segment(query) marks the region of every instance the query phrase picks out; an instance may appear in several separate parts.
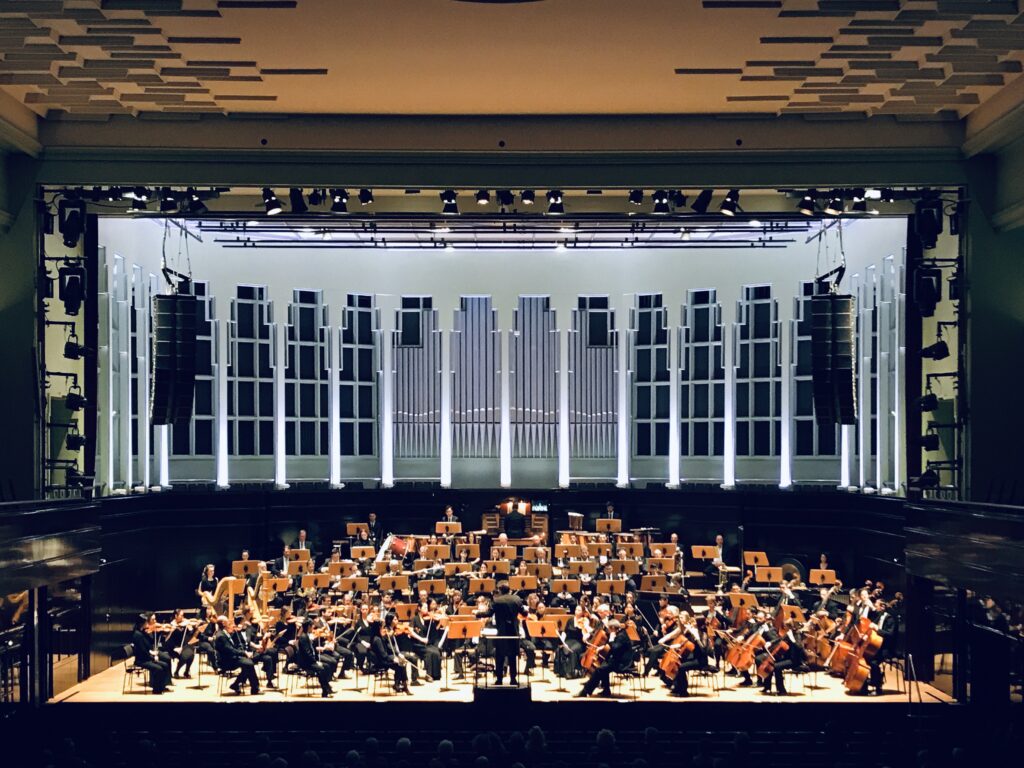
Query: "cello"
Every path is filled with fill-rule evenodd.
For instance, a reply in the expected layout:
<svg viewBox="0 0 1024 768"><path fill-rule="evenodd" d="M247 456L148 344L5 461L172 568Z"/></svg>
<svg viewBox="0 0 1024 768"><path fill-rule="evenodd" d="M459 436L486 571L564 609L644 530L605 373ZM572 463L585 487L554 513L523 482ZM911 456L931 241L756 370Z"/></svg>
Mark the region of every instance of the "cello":
<svg viewBox="0 0 1024 768"><path fill-rule="evenodd" d="M777 656L788 653L790 649L789 642L783 637L777 640L770 646L765 646L765 657L757 668L757 675L763 681L771 677L774 672Z"/></svg>
<svg viewBox="0 0 1024 768"><path fill-rule="evenodd" d="M883 639L880 634L876 631L867 617L862 617L856 627L859 637L855 647L848 655L844 678L844 686L853 693L860 693L864 688L870 674L870 668L868 661L874 657L882 646Z"/></svg>

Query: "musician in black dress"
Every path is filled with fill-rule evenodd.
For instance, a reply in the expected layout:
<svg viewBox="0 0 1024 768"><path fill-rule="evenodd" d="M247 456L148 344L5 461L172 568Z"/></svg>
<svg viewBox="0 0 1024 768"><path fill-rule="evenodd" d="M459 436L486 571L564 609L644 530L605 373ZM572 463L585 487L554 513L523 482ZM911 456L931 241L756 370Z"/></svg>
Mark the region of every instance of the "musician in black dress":
<svg viewBox="0 0 1024 768"><path fill-rule="evenodd" d="M195 657L195 647L190 641L195 633L195 626L184 618L184 609L176 609L171 624L172 628L165 641L164 645L171 658L177 662L172 678L191 678L190 670Z"/></svg>
<svg viewBox="0 0 1024 768"><path fill-rule="evenodd" d="M197 594L199 597L199 615L204 614L207 607L213 607L210 602L215 594L219 580L215 575L215 567L211 562L204 567L201 575L201 579L197 588Z"/></svg>
<svg viewBox="0 0 1024 768"><path fill-rule="evenodd" d="M603 690L601 696L607 697L611 695L610 680L612 672L621 673L627 671L632 667L634 656L632 644L618 619L612 619L607 622L607 628L609 635L606 659L595 668L586 684L575 696L579 698L587 697L599 687Z"/></svg>
<svg viewBox="0 0 1024 768"><path fill-rule="evenodd" d="M248 682L252 696L259 694L259 683L254 664L239 640L236 636L236 628L233 622L225 616L219 616L217 620L219 627L215 640L218 670L222 672L231 672L235 670L239 670L237 677L230 687L236 694L241 693L241 686Z"/></svg>
<svg viewBox="0 0 1024 768"><path fill-rule="evenodd" d="M297 629L296 633L294 661L300 670L315 676L321 685L322 697L327 698L331 696L333 692L330 682L334 675L336 667L322 660L314 647L308 631L309 619L299 619L296 624Z"/></svg>
<svg viewBox="0 0 1024 768"><path fill-rule="evenodd" d="M409 662L401 653L395 640L393 628L394 614L389 614L382 623L378 614L373 613L370 618L369 627L372 637L369 655L371 663L375 669L392 669L394 676L394 691L411 694L408 683L410 666L415 681L417 673L416 667Z"/></svg>
<svg viewBox="0 0 1024 768"><path fill-rule="evenodd" d="M161 694L167 690L171 678L169 666L164 664L159 658L154 638L146 631L150 623L152 615L141 614L136 622L132 636L132 645L135 666L146 669L149 674L150 686L154 694Z"/></svg>

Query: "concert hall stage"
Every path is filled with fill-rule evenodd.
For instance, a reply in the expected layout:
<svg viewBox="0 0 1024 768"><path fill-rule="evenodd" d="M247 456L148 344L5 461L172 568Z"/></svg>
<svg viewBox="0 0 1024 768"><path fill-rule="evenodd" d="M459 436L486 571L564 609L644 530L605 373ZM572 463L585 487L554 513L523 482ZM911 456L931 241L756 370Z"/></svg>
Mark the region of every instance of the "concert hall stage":
<svg viewBox="0 0 1024 768"><path fill-rule="evenodd" d="M292 692L263 690L259 696L235 695L223 684L223 694L218 694L218 679L214 674L204 671L200 689L198 679L176 680L174 688L158 697L137 683L133 692L123 694L124 665L118 664L76 685L53 699L51 703L270 703L317 702L354 703L373 702L468 703L479 702L471 681L435 681L412 687L413 695L397 694L380 686L375 696L370 693L371 679L362 675L357 679L334 680L334 696L324 700L315 681L307 688L304 679L297 678ZM735 703L814 703L843 704L907 703L908 697L898 670L888 670L884 694L877 696L854 696L847 693L841 681L822 672L787 676L787 695L763 695L757 687L738 688L739 678L715 676L719 691L710 687L707 680L692 679L690 697L674 698L656 677L649 677L634 694L629 679L616 684L611 700L596 695L586 700L572 698L583 686L583 679L558 681L549 671L537 669L531 681L530 699L536 703L612 701L622 703L712 704ZM921 701L926 704L952 702L951 698L934 687L922 683L919 688ZM501 693L508 691L510 701L523 702L526 697L510 687L481 687L489 700L500 700ZM918 703L918 689L914 687L914 703Z"/></svg>

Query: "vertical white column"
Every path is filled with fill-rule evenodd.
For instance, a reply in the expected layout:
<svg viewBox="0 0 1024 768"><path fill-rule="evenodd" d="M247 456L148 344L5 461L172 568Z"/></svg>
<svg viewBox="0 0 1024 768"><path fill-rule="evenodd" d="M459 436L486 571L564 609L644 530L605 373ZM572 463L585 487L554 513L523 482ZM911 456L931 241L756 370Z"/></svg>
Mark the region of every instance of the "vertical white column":
<svg viewBox="0 0 1024 768"><path fill-rule="evenodd" d="M789 488L792 484L792 459L793 455L792 438L793 421L792 416L793 378L792 354L794 327L793 319L794 301L782 298L778 301L779 313L779 348L781 377L780 429L779 488Z"/></svg>
<svg viewBox="0 0 1024 768"><path fill-rule="evenodd" d="M889 405L892 392L892 380L890 376L892 339L889 333L892 309L890 300L880 300L878 304L878 341L879 345L878 376L876 411L878 415L876 428L877 432L876 485L880 492L887 487L893 487L893 479L890 475L890 421L893 417L893 411ZM888 292L884 292L881 298L887 297ZM881 279L885 280L884 270Z"/></svg>
<svg viewBox="0 0 1024 768"><path fill-rule="evenodd" d="M325 330L328 349L328 413L329 425L328 429L329 483L332 488L342 487L341 476L340 429L340 371L341 353L340 349L341 327L332 327L329 323ZM344 308L342 314L343 322L346 317Z"/></svg>
<svg viewBox="0 0 1024 768"><path fill-rule="evenodd" d="M106 248L99 246L99 260L100 268L98 294L98 304L99 344L97 349L98 383L97 455L97 477L108 493L113 487L114 477L112 457L114 435L113 430L113 414L114 402L112 377L111 348L113 342L112 313L117 309L111 293L112 278L111 266L106 259Z"/></svg>
<svg viewBox="0 0 1024 768"><path fill-rule="evenodd" d="M854 439L854 433L855 425L842 425L840 428L840 438L841 442L840 455L840 469L841 473L840 482L840 488L844 489L848 489L851 484L854 457L852 451Z"/></svg>
<svg viewBox="0 0 1024 768"><path fill-rule="evenodd" d="M119 375L116 394L119 419L119 475L124 487L129 490L134 486L132 467L133 456L131 386L131 358L130 303L131 284L126 273L119 276L122 289L117 307L120 332L118 341Z"/></svg>
<svg viewBox="0 0 1024 768"><path fill-rule="evenodd" d="M725 394L724 401L724 439L723 462L723 488L734 488L736 483L735 391L736 385L735 354L736 324L723 321L722 329L723 337L723 363L725 376L724 387ZM723 299L723 311L726 305Z"/></svg>
<svg viewBox="0 0 1024 768"><path fill-rule="evenodd" d="M455 309L448 312L439 307L438 311L439 325L438 331L441 335L441 389L440 452L440 485L445 488L451 487L452 483L453 430L452 417L452 387L451 340Z"/></svg>
<svg viewBox="0 0 1024 768"><path fill-rule="evenodd" d="M616 378L617 386L617 475L616 485L622 489L630 485L630 403L629 390L630 386L629 367L629 310L632 295L624 295L619 302L619 306L615 306L614 296L610 297L610 308L615 310L615 326L617 333L617 349L618 369Z"/></svg>
<svg viewBox="0 0 1024 768"><path fill-rule="evenodd" d="M676 488L680 485L681 473L680 396L680 381L679 376L681 345L681 323L672 322L673 311L679 311L681 303L676 297L666 294L663 298L666 308L666 315L669 321L667 332L667 338L669 346L669 430L668 487Z"/></svg>
<svg viewBox="0 0 1024 768"><path fill-rule="evenodd" d="M396 326L399 297L391 295L378 296L381 320L380 369L380 410L379 414L380 434L380 469L382 486L388 488L393 487L395 482L394 467L394 373L393 337Z"/></svg>
<svg viewBox="0 0 1024 768"><path fill-rule="evenodd" d="M511 330L514 310L505 308L497 313L497 337L499 341L500 365L499 379L500 383L500 413L499 446L500 484L502 488L512 487L512 468L510 398L510 354L511 340L500 329L503 316L509 318L509 325Z"/></svg>
<svg viewBox="0 0 1024 768"><path fill-rule="evenodd" d="M859 443L858 460L858 485L862 489L867 485L868 467L871 450L870 442L871 436L869 427L871 418L870 407L871 401L868 395L870 388L871 322L870 314L866 310L868 300L870 296L870 285L867 278L859 285L857 307L859 318L860 337L857 344L859 356L858 364L860 386L858 390L858 421L857 426Z"/></svg>
<svg viewBox="0 0 1024 768"><path fill-rule="evenodd" d="M213 339L217 350L216 361L213 367L215 389L217 394L215 407L216 411L216 485L220 488L229 488L228 423L228 366L230 358L229 342L228 337L231 321L227 319L222 322L214 319L212 326Z"/></svg>
<svg viewBox="0 0 1024 768"><path fill-rule="evenodd" d="M274 482L277 489L285 489L289 487L287 481L286 425L285 410L285 376L287 364L287 322L275 322L271 323L270 333L273 347L274 427ZM270 303L270 316L273 317L273 303Z"/></svg>
<svg viewBox="0 0 1024 768"><path fill-rule="evenodd" d="M903 437L906 433L906 410L902 395L904 387L906 349L904 333L905 329L905 295L902 288L904 284L902 263L892 276L896 317L895 334L896 355L894 360L895 416L895 427L893 436L894 464L894 477L895 489L900 490L906 481L905 445ZM905 249L903 256L905 261Z"/></svg>
<svg viewBox="0 0 1024 768"><path fill-rule="evenodd" d="M138 405L138 447L136 452L141 485L148 489L150 485L151 466L149 386L150 372L150 357L149 320L151 296L149 283L144 277L140 268L136 266L133 270L133 279L138 289L135 314L137 332L136 361L138 373L136 383L136 398Z"/></svg>
<svg viewBox="0 0 1024 768"><path fill-rule="evenodd" d="M560 488L568 488L571 482L570 465L569 391L569 326L571 322L571 308L561 313L562 318L558 333L559 344L558 349L559 356L558 377L558 484Z"/></svg>

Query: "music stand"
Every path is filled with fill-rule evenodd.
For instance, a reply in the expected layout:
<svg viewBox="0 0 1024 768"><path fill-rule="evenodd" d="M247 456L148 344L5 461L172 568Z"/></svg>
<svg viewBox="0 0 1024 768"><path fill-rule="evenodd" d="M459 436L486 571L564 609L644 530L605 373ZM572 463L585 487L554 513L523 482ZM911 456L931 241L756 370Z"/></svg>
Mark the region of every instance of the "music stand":
<svg viewBox="0 0 1024 768"><path fill-rule="evenodd" d="M617 533L622 531L622 520L617 518L611 519L601 518L596 521L596 531L606 533Z"/></svg>
<svg viewBox="0 0 1024 768"><path fill-rule="evenodd" d="M454 562L444 562L445 577L449 577L470 572L472 568L472 563Z"/></svg>
<svg viewBox="0 0 1024 768"><path fill-rule="evenodd" d="M581 590L581 583L580 579L552 579L550 589L552 593L558 594L565 591L571 594L578 594Z"/></svg>
<svg viewBox="0 0 1024 768"><path fill-rule="evenodd" d="M369 525L366 523L350 523L346 523L346 535L351 538L354 537L358 537L363 530L369 535Z"/></svg>
<svg viewBox="0 0 1024 768"><path fill-rule="evenodd" d="M532 576L536 576L540 579L550 579L552 576L552 565L549 563L527 563L526 566L527 573Z"/></svg>
<svg viewBox="0 0 1024 768"><path fill-rule="evenodd" d="M612 553L612 544L608 542L597 542L589 544L588 548L592 556L593 556L610 558Z"/></svg>
<svg viewBox="0 0 1024 768"><path fill-rule="evenodd" d="M538 586L538 580L536 576L528 576L514 575L509 578L510 589L515 592L532 590L536 590Z"/></svg>
<svg viewBox="0 0 1024 768"><path fill-rule="evenodd" d="M483 563L482 572L490 574L502 574L506 575L510 573L510 562L506 560L488 560Z"/></svg>
<svg viewBox="0 0 1024 768"><path fill-rule="evenodd" d="M542 619L536 620L527 619L526 624L526 628L528 636L534 639L556 640L563 646L567 647L564 641L561 637L561 632L557 620ZM560 673L560 666L557 662L557 660L553 660L558 682L558 687L553 691L558 692L567 692L562 683L563 679Z"/></svg>
<svg viewBox="0 0 1024 768"><path fill-rule="evenodd" d="M664 558L673 558L678 550L678 545L672 542L661 542L657 543L653 543L649 544L649 549L652 553L656 549L661 549Z"/></svg>
<svg viewBox="0 0 1024 768"><path fill-rule="evenodd" d="M330 574L303 574L301 581L301 587L304 589L324 589L328 588L331 578Z"/></svg>
<svg viewBox="0 0 1024 768"><path fill-rule="evenodd" d="M744 565L747 566L756 567L760 566L763 567L769 565L769 561L766 553L762 551L744 551Z"/></svg>
<svg viewBox="0 0 1024 768"><path fill-rule="evenodd" d="M462 533L462 526L461 522L442 522L435 522L435 534L440 535L454 535Z"/></svg>
<svg viewBox="0 0 1024 768"><path fill-rule="evenodd" d="M376 556L376 551L374 547L369 545L354 545L350 547L350 553L353 560L360 559L368 559Z"/></svg>
<svg viewBox="0 0 1024 768"><path fill-rule="evenodd" d="M669 557L653 558L654 557L648 559L648 566L657 562L663 573L667 574L676 572L676 561L674 557Z"/></svg>
<svg viewBox="0 0 1024 768"><path fill-rule="evenodd" d="M433 560L451 560L451 547L447 544L442 545L426 545L424 553L424 557Z"/></svg>
<svg viewBox="0 0 1024 768"><path fill-rule="evenodd" d="M491 547L490 554L490 560L511 560L516 558L516 547L513 545L500 546L496 545Z"/></svg>
<svg viewBox="0 0 1024 768"><path fill-rule="evenodd" d="M389 575L378 577L378 589L382 592L386 591L399 592L403 592L409 589L409 579L408 575Z"/></svg>
<svg viewBox="0 0 1024 768"><path fill-rule="evenodd" d="M491 578L471 578L469 582L469 593L472 595L476 595L482 593L493 593L495 588L495 579Z"/></svg>
<svg viewBox="0 0 1024 768"><path fill-rule="evenodd" d="M237 560L232 563L231 575L237 578L243 578L258 572L258 561L250 560Z"/></svg>
<svg viewBox="0 0 1024 768"><path fill-rule="evenodd" d="M626 590L626 582L622 580L610 580L606 579L595 582L597 586L597 594L620 595L624 595Z"/></svg>
<svg viewBox="0 0 1024 768"><path fill-rule="evenodd" d="M447 587L446 579L429 579L419 580L417 583L417 590L426 590L429 595L445 594Z"/></svg>
<svg viewBox="0 0 1024 768"><path fill-rule="evenodd" d="M784 621L791 619L796 623L802 625L807 621L803 609L797 605L784 605L779 607Z"/></svg>
<svg viewBox="0 0 1024 768"><path fill-rule="evenodd" d="M667 592L667 576L660 574L658 575L646 575L641 577L640 591L645 592Z"/></svg>
<svg viewBox="0 0 1024 768"><path fill-rule="evenodd" d="M309 561L311 558L311 552L307 549L289 549L288 559L291 561Z"/></svg>
<svg viewBox="0 0 1024 768"><path fill-rule="evenodd" d="M355 563L351 561L328 562L328 574L332 576L346 577L356 572L357 568Z"/></svg>
<svg viewBox="0 0 1024 768"><path fill-rule="evenodd" d="M418 605L414 603L393 603L393 608L397 621L409 621L414 615Z"/></svg>
<svg viewBox="0 0 1024 768"><path fill-rule="evenodd" d="M731 606L735 609L746 608L750 610L755 610L760 607L757 600L756 596L750 593L742 592L735 593L731 592L726 595L730 602Z"/></svg>
<svg viewBox="0 0 1024 768"><path fill-rule="evenodd" d="M479 639L485 622L484 620L474 619L469 620L455 621L449 621L445 636L439 646L449 639L460 640L466 640ZM474 687L476 687L479 664L474 664ZM468 654L463 645L463 652L464 656ZM465 660L463 660L463 668L464 670Z"/></svg>
<svg viewBox="0 0 1024 768"><path fill-rule="evenodd" d="M639 562L636 560L611 560L612 571L617 574L636 575L640 573Z"/></svg>
<svg viewBox="0 0 1024 768"><path fill-rule="evenodd" d="M819 586L824 585L831 585L837 582L835 570L829 569L811 569L809 573L809 583Z"/></svg>
<svg viewBox="0 0 1024 768"><path fill-rule="evenodd" d="M640 558L644 556L644 545L640 542L620 542L617 548L625 550L627 557Z"/></svg>
<svg viewBox="0 0 1024 768"><path fill-rule="evenodd" d="M783 578L783 571L781 567L775 567L766 566L755 568L755 580L760 583L765 583L778 584L782 582Z"/></svg>
<svg viewBox="0 0 1024 768"><path fill-rule="evenodd" d="M455 551L456 557L460 557L463 551L467 552L467 557L471 560L480 559L480 547L479 543L458 543L455 547Z"/></svg>
<svg viewBox="0 0 1024 768"><path fill-rule="evenodd" d="M717 548L712 545L691 545L691 554L694 559L707 560L717 558Z"/></svg>
<svg viewBox="0 0 1024 768"><path fill-rule="evenodd" d="M288 564L288 568L287 572L288 576L305 575L310 571L310 563L308 556L304 559L297 559L291 560Z"/></svg>
<svg viewBox="0 0 1024 768"><path fill-rule="evenodd" d="M581 546L577 544L556 544L554 550L555 558L564 560L577 558L581 557L582 553Z"/></svg>
<svg viewBox="0 0 1024 768"><path fill-rule="evenodd" d="M578 575L582 574L595 575L597 572L597 562L592 560L580 560L570 562L567 567L567 570L570 575Z"/></svg>
<svg viewBox="0 0 1024 768"><path fill-rule="evenodd" d="M338 589L344 592L350 592L365 594L369 589L369 577L344 577L340 579Z"/></svg>

